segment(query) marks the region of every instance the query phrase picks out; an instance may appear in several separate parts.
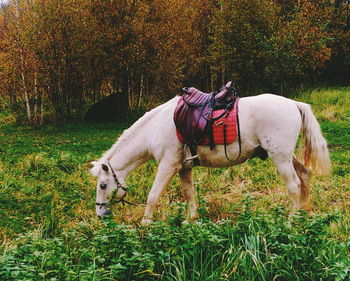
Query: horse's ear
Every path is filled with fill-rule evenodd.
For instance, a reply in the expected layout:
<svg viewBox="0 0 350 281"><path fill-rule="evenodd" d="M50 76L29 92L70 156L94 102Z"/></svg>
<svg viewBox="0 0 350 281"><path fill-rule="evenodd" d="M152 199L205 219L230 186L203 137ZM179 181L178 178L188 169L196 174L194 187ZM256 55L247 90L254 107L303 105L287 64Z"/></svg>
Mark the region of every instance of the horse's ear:
<svg viewBox="0 0 350 281"><path fill-rule="evenodd" d="M97 177L100 171L100 167L101 168L98 164L98 162L94 161L90 163L92 166L91 170L90 168L90 172L93 176Z"/></svg>
<svg viewBox="0 0 350 281"><path fill-rule="evenodd" d="M90 169L94 167L96 167L94 166L98 163L95 161L91 161L93 162L88 162L84 165Z"/></svg>
<svg viewBox="0 0 350 281"><path fill-rule="evenodd" d="M108 173L109 169L107 165L105 164L103 164L101 165L103 170L107 173Z"/></svg>

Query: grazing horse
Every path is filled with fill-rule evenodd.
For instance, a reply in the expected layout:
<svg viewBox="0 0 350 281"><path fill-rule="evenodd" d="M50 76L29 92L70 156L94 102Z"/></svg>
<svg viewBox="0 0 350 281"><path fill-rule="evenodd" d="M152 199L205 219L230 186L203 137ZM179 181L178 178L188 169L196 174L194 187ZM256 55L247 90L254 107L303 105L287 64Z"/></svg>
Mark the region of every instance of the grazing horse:
<svg viewBox="0 0 350 281"><path fill-rule="evenodd" d="M197 152L202 166L211 167L227 167L240 164L262 153L271 158L277 167L278 171L285 180L288 192L293 202L292 209L307 208L309 201L309 184L312 171L317 174L328 174L331 166L327 144L321 133L320 127L309 105L301 102L297 102L287 98L270 94L263 94L258 96L246 97L239 99L240 140L226 145L216 145L212 151L208 145L197 145ZM126 191L126 179L129 173L140 165L154 158L158 163L158 170L149 194L142 223L151 223L155 208L161 194L173 176L178 173L180 177L185 198L189 205L189 219L197 218L197 208L193 183L192 172L193 167L186 162L186 148L178 139L173 118L174 111L180 98L178 96L148 112L123 133L112 147L96 162L92 162L91 174L97 177L97 189L96 212L99 217L110 213L109 204L112 198L123 202ZM293 155L300 130L302 134L300 159Z"/></svg>

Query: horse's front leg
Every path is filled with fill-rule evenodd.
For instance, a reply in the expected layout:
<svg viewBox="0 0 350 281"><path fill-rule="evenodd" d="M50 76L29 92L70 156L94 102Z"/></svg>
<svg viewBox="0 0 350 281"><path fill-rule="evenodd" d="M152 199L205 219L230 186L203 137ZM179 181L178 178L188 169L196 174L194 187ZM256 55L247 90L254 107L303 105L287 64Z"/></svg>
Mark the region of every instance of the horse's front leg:
<svg viewBox="0 0 350 281"><path fill-rule="evenodd" d="M158 168L157 174L147 199L147 204L145 210L144 216L142 220L142 224L147 224L151 222L152 222L153 214L156 206L158 202L160 196L166 186L177 171L177 169L175 166L168 163L161 162Z"/></svg>
<svg viewBox="0 0 350 281"><path fill-rule="evenodd" d="M198 218L197 207L195 200L195 190L193 184L193 182L192 169L180 169L179 174L184 194L184 196L189 205L189 208L188 219L191 220Z"/></svg>

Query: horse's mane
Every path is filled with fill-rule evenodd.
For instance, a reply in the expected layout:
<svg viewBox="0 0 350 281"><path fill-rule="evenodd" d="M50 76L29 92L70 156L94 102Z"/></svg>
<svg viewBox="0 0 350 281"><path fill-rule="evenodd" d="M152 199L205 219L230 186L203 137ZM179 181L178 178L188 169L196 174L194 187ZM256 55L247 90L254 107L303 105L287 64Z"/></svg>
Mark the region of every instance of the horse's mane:
<svg viewBox="0 0 350 281"><path fill-rule="evenodd" d="M128 139L134 135L144 124L146 122L153 118L160 110L170 102L174 99L171 100L158 106L151 110L147 112L139 119L129 128L123 131L121 135L108 151L106 151L98 161L100 163L107 161L119 150L126 144Z"/></svg>

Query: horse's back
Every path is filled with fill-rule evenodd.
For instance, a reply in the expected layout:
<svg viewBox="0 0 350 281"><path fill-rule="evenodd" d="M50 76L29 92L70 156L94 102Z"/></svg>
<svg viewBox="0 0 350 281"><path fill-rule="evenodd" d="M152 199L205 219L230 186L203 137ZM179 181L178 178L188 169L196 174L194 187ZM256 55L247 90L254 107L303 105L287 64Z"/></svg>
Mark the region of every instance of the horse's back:
<svg viewBox="0 0 350 281"><path fill-rule="evenodd" d="M264 93L259 95L241 98L240 101L240 107L248 107L254 109L254 111L265 112L273 111L278 114L284 111L291 111L295 112L295 109L297 109L295 102L291 99L281 96L268 93Z"/></svg>
<svg viewBox="0 0 350 281"><path fill-rule="evenodd" d="M255 96L241 98L239 102L239 110L242 115L249 115L251 119L259 123L273 123L282 121L288 122L297 119L299 120L300 115L297 107L295 101L281 96L270 94L263 94Z"/></svg>
<svg viewBox="0 0 350 281"><path fill-rule="evenodd" d="M240 126L242 131L242 135L245 134L245 137L254 139L266 149L273 149L273 147L285 147L289 149L294 149L296 141L300 131L301 125L301 115L296 104L293 100L281 96L270 94L263 94L256 96L248 97L240 99L239 108Z"/></svg>

